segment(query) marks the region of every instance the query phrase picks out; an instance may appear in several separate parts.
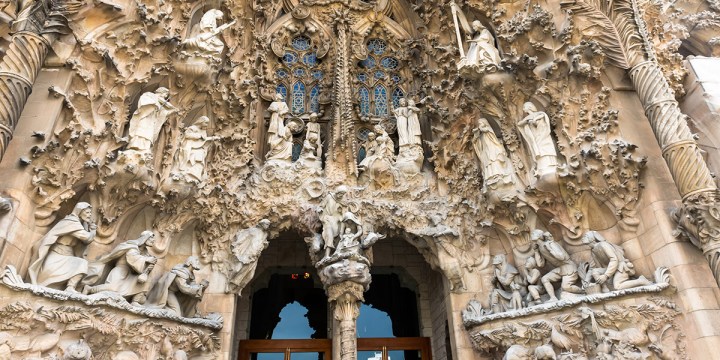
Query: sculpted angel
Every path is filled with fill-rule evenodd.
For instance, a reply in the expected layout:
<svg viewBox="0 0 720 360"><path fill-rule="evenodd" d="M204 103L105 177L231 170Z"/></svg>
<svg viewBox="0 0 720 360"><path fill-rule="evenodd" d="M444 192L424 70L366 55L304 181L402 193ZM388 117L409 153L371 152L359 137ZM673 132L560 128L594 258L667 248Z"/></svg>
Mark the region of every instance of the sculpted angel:
<svg viewBox="0 0 720 360"><path fill-rule="evenodd" d="M141 154L151 155L153 147L162 127L170 115L178 111L168 100L170 94L168 88L160 87L154 92L146 92L139 98L137 109L133 114L130 123L128 136L129 140L126 151L131 150Z"/></svg>
<svg viewBox="0 0 720 360"><path fill-rule="evenodd" d="M187 127L184 131L177 157L177 169L186 181L198 183L204 181L204 172L207 153L208 141L220 140L220 137L212 136L208 136L207 129L210 121L207 116L200 116L193 125Z"/></svg>
<svg viewBox="0 0 720 360"><path fill-rule="evenodd" d="M403 98L399 100L399 106L392 110L396 117L398 138L400 146L408 145L421 144L421 130L418 115L420 109L416 107L414 101Z"/></svg>
<svg viewBox="0 0 720 360"><path fill-rule="evenodd" d="M270 221L266 219L262 219L256 226L238 232L231 246L234 259L230 278L226 287L226 293L239 293L250 281L253 277L257 266L257 261L261 253L269 244L267 240L269 234L268 230L270 225Z"/></svg>
<svg viewBox="0 0 720 360"><path fill-rule="evenodd" d="M223 52L224 44L218 35L227 28L232 25L232 23L217 27L217 20L223 19L223 11L213 9L206 12L202 17L199 23L193 30L193 34L187 39L182 42L183 46L186 51L197 52L210 56L216 56Z"/></svg>
<svg viewBox="0 0 720 360"><path fill-rule="evenodd" d="M473 131L474 136L473 141L473 146L477 156L482 164L484 184L487 188L497 183L506 184L512 182L512 176L513 168L503 145L497 137L486 119L480 118L477 127Z"/></svg>
<svg viewBox="0 0 720 360"><path fill-rule="evenodd" d="M544 112L538 110L532 102L526 102L523 107L526 116L517 123L520 132L527 145L535 164L535 172L537 176L556 171L557 165L557 152L551 134L551 125L548 115Z"/></svg>
<svg viewBox="0 0 720 360"><path fill-rule="evenodd" d="M466 35L468 46L467 53L463 55L464 49L461 49L461 59L458 63L458 68L468 67L475 68L480 72L493 72L498 70L501 60L498 49L494 45L495 39L487 28L478 19L469 24L467 19L460 9L457 4L453 0L451 7L458 37L460 43L460 25ZM464 45L459 44L460 48Z"/></svg>

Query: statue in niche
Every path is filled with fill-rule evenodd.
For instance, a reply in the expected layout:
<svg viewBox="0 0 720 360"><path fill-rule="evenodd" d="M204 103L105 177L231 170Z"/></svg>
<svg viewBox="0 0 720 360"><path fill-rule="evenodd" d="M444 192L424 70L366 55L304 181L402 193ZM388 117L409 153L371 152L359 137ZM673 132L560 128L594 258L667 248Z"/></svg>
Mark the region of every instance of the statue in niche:
<svg viewBox="0 0 720 360"><path fill-rule="evenodd" d="M224 44L218 36L221 32L233 25L235 21L218 27L216 22L222 19L224 15L222 11L215 9L211 9L204 14L199 22L193 30L191 36L182 42L184 51L211 57L218 57L224 49Z"/></svg>
<svg viewBox="0 0 720 360"><path fill-rule="evenodd" d="M320 220L322 224L322 235L325 251L325 257L330 257L335 248L335 238L339 236L344 215L347 205L344 198L348 190L346 186L341 185L336 188L335 192L329 192L323 200L318 209Z"/></svg>
<svg viewBox="0 0 720 360"><path fill-rule="evenodd" d="M318 114L314 112L310 114L308 122L306 126L306 136L309 134L316 134L319 140L321 137L321 126L318 122Z"/></svg>
<svg viewBox="0 0 720 360"><path fill-rule="evenodd" d="M257 266L257 262L262 251L267 248L268 244L270 221L266 219L262 219L256 226L242 230L236 234L235 238L231 245L232 253L234 256L231 272L226 288L226 293L236 293L240 296L240 291L252 280Z"/></svg>
<svg viewBox="0 0 720 360"><path fill-rule="evenodd" d="M83 251L79 250L80 245L86 245L92 242L96 235L97 225L93 222L91 205L85 202L78 202L70 215L61 220L41 239L37 258L28 268L31 284L50 287L60 286L60 288L65 287L65 291L77 292L76 287L82 279L88 272L88 261L82 257Z"/></svg>
<svg viewBox="0 0 720 360"><path fill-rule="evenodd" d="M488 29L479 20L475 20L470 24L465 15L454 1L450 3L458 41L458 45L461 49L461 58L457 65L459 69L470 69L480 73L496 72L500 68L501 58L498 50L495 46L495 39ZM466 35L468 46L467 53L464 53L464 49L460 35L461 31L460 26Z"/></svg>
<svg viewBox="0 0 720 360"><path fill-rule="evenodd" d="M393 109L393 112L396 117L398 138L399 138L399 146L401 147L408 145L421 145L421 130L418 115L420 109L416 107L414 101L402 97L399 101L399 107Z"/></svg>
<svg viewBox="0 0 720 360"><path fill-rule="evenodd" d="M541 177L546 174L556 172L557 168L557 152L551 134L551 126L549 118L546 113L538 110L532 102L526 102L523 107L526 116L521 120L517 124L521 134L527 145L535 165L535 177Z"/></svg>
<svg viewBox="0 0 720 360"><path fill-rule="evenodd" d="M270 149L266 155L266 161L269 163L273 163L287 165L291 164L292 160L292 152L293 148L292 133L297 130L297 123L291 123L282 127L282 136L276 136L274 135L269 138L269 143Z"/></svg>
<svg viewBox="0 0 720 360"><path fill-rule="evenodd" d="M523 306L522 299L523 295L521 292L523 289L524 281L517 269L508 262L505 255L499 254L494 257L492 262L494 267L493 279L492 280L494 287L490 296L490 308L493 313L497 313L512 310L520 310Z"/></svg>
<svg viewBox="0 0 720 360"><path fill-rule="evenodd" d="M157 262L157 258L149 253L148 249L153 247L155 240L153 231L143 231L138 239L126 241L120 244L107 254L102 256L91 264L90 271L83 281L86 285L83 291L84 294L92 294L104 291L111 291L131 300L135 304L141 304L145 302L145 297L148 289L147 283L148 277Z"/></svg>
<svg viewBox="0 0 720 360"><path fill-rule="evenodd" d="M198 316L197 305L202 299L205 290L209 285L208 281L204 280L199 283L195 283L195 278L194 271L200 269L200 264L198 258L191 256L182 264L176 265L171 271L162 276L149 292L145 306L171 310L179 316L186 317L194 317Z"/></svg>
<svg viewBox="0 0 720 360"><path fill-rule="evenodd" d="M484 118L480 118L476 127L473 131L473 146L476 154L482 165L484 181L484 188L489 189L494 189L505 185L512 184L514 170L503 145L496 136L488 121Z"/></svg>
<svg viewBox="0 0 720 360"><path fill-rule="evenodd" d="M177 173L174 177L175 181L183 178L186 182L193 183L201 183L204 179L204 173L207 154L207 142L221 139L221 137L207 135L207 130L210 120L207 116L200 116L193 125L189 126L184 130L177 156L177 166L176 164Z"/></svg>
<svg viewBox="0 0 720 360"><path fill-rule="evenodd" d="M395 184L395 180L398 176L397 172L392 162L395 162L394 143L392 139L381 125L375 125L374 132L368 133L368 141L366 144L366 156L358 166L359 171L367 176L368 180L374 188L386 188Z"/></svg>
<svg viewBox="0 0 720 360"><path fill-rule="evenodd" d="M285 138L286 130L284 120L285 116L290 112L289 108L284 99L282 93L276 93L274 100L267 109L271 114L271 116L268 131L268 141L271 142L273 138Z"/></svg>
<svg viewBox="0 0 720 360"><path fill-rule="evenodd" d="M455 291L461 289L465 289L465 287L461 265L459 260L463 257L461 250L456 247L453 243L460 235L458 231L443 224L441 218L436 215L429 216L430 225L418 232L419 234L431 237L437 249L438 266L449 281L451 291Z"/></svg>
<svg viewBox="0 0 720 360"><path fill-rule="evenodd" d="M152 150L162 127L170 115L180 110L167 101L170 94L168 88L160 87L154 92L147 92L142 95L139 100L137 109L132 116L129 127L129 140L126 150L120 152L121 158L132 158L137 155L140 159L132 159L141 162L147 162L152 159Z"/></svg>
<svg viewBox="0 0 720 360"><path fill-rule="evenodd" d="M635 275L635 269L633 264L624 255L624 250L620 247L609 242L599 233L595 231L588 231L582 238L582 243L591 247L591 255L590 270L587 274L585 281L589 283L594 282L602 286L602 292L609 292L608 280L612 280L612 286L613 290L622 290L640 286L650 285L652 282L643 276L633 279Z"/></svg>
<svg viewBox="0 0 720 360"><path fill-rule="evenodd" d="M577 265L570 257L566 250L560 244L556 242L551 234L538 229L531 231L531 240L533 244L534 257L538 267L544 267L547 261L554 268L543 276L542 275L541 281L547 293L550 297L550 301L558 301L555 291L552 283L561 281L561 291L577 294L582 294L583 290L575 284L579 278L577 269Z"/></svg>

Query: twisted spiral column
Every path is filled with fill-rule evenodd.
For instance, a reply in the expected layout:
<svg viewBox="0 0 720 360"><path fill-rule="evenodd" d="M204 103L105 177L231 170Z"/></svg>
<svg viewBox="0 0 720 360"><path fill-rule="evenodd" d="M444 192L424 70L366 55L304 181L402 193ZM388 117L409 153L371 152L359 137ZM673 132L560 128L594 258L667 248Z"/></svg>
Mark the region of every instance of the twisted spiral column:
<svg viewBox="0 0 720 360"><path fill-rule="evenodd" d="M1 161L12 137L14 130L47 54L50 43L46 38L33 32L21 31L12 36L11 42L5 55L0 63L0 159Z"/></svg>

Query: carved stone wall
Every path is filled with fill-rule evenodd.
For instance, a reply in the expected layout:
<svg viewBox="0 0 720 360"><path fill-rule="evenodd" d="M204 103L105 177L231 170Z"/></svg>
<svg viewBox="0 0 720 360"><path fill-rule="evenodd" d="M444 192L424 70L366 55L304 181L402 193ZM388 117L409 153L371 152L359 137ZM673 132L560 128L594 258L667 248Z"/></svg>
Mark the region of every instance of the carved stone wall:
<svg viewBox="0 0 720 360"><path fill-rule="evenodd" d="M432 339L435 359L549 358L552 350L561 358L604 358L590 344L660 358L701 358L720 345L718 285L720 221L715 170L718 157L711 125L715 110L701 108L683 57L718 55L718 4L694 0L682 3L582 0L542 3L463 0L315 0L149 1L109 0L86 2L48 1L0 3L0 79L6 87L0 86L0 265L9 265L6 286L0 287L0 312L11 314L1 331L20 338L45 335L54 344L33 357L64 356L70 342L83 338L95 358L131 358L129 343L143 342L138 358L206 357L230 359L239 340L246 340L252 283L277 266L308 267L328 292L339 328L330 331L342 339L341 359L353 359L352 324L373 268L397 266L418 281L421 334ZM96 261L114 265L130 248L144 258L122 281L151 288L173 273L184 279L199 303L197 310L158 318L149 291L103 293L93 286L112 284L114 278L90 272ZM31 284L49 252L79 265L79 273L56 284ZM643 328L637 345L614 339L637 320ZM0 339L0 351L30 352ZM558 328L567 339L543 348ZM57 234L69 223L81 225L79 232ZM603 264L602 252L622 265ZM685 334L659 346L671 332ZM525 267L536 260L537 279ZM525 308L521 320L507 314ZM159 334L147 340L133 332ZM604 302L586 300L599 292ZM691 130L704 132L698 144ZM151 231L154 241L137 240ZM48 276L68 269L58 265ZM468 303L475 320L467 321Z"/></svg>

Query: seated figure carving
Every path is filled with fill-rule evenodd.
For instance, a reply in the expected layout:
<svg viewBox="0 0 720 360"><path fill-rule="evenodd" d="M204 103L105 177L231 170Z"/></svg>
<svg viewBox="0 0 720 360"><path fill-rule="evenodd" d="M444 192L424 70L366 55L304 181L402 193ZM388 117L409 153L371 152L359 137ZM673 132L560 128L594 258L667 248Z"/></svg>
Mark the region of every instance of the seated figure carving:
<svg viewBox="0 0 720 360"><path fill-rule="evenodd" d="M544 267L547 262L554 268L541 277L541 281L547 293L550 297L550 301L559 301L552 283L561 281L561 291L578 294L585 293L582 289L575 284L579 278L577 270L577 265L570 257L566 250L558 243L554 239L550 233L537 229L532 231L531 236L534 252L533 256L539 267Z"/></svg>
<svg viewBox="0 0 720 360"><path fill-rule="evenodd" d="M179 316L188 317L198 317L197 305L202 299L205 289L210 285L206 279L196 284L194 271L200 269L199 259L191 255L183 264L176 265L171 271L162 276L149 292L145 306L171 310Z"/></svg>
<svg viewBox="0 0 720 360"><path fill-rule="evenodd" d="M131 299L132 303L139 304L144 303L147 290L147 280L158 259L149 253L147 249L154 245L154 235L152 231L143 231L138 239L126 241L118 245L109 253L100 257L90 265L90 273L82 280L85 285L83 293L92 294L104 291L110 291Z"/></svg>
<svg viewBox="0 0 720 360"><path fill-rule="evenodd" d="M28 271L31 283L35 285L63 288L67 291L77 292L76 287L82 279L88 272L88 261L80 256L84 252L79 249L81 245L85 245L91 243L95 237L97 226L92 219L92 208L90 204L83 202L78 202L71 214L61 220L41 239L38 251L38 257L30 266Z"/></svg>
<svg viewBox="0 0 720 360"><path fill-rule="evenodd" d="M494 256L493 261L494 270L492 280L494 287L490 296L490 306L492 313L497 313L512 310L518 310L523 308L522 298L525 282L516 268L508 262L505 255L501 254Z"/></svg>

